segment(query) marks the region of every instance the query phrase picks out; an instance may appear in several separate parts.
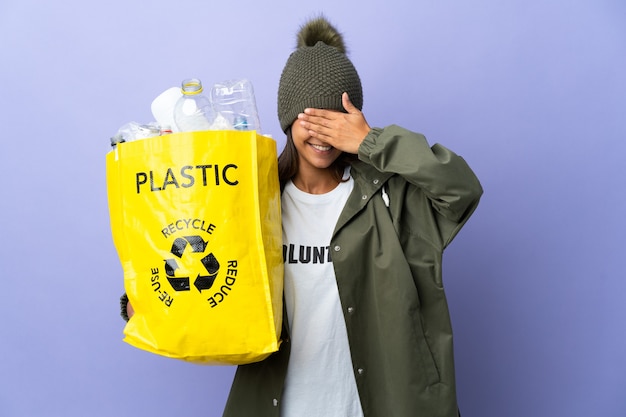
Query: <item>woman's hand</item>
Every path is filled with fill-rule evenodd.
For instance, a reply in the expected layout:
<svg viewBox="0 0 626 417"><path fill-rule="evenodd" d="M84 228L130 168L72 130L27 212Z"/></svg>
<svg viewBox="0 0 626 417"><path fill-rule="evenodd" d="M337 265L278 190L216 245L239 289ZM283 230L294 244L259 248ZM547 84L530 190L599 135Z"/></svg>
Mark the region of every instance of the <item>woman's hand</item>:
<svg viewBox="0 0 626 417"><path fill-rule="evenodd" d="M130 302L129 301L126 307L126 311L129 318L130 319L134 314L134 310Z"/></svg>
<svg viewBox="0 0 626 417"><path fill-rule="evenodd" d="M129 321L130 317L134 316L134 310L129 300L128 296L125 292L120 298L120 315L125 321Z"/></svg>
<svg viewBox="0 0 626 417"><path fill-rule="evenodd" d="M371 129L366 120L362 112L352 104L346 92L342 93L342 104L347 113L331 110L306 108L303 113L298 115L298 123L307 130L310 136L318 139L342 151L354 154L358 154L358 148Z"/></svg>

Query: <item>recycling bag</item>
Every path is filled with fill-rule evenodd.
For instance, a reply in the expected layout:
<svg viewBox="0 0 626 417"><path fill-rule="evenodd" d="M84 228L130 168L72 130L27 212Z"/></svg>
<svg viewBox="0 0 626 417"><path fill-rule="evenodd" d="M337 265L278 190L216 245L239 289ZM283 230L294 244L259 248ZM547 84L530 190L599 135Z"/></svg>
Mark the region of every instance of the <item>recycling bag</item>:
<svg viewBox="0 0 626 417"><path fill-rule="evenodd" d="M282 237L280 217L280 198L275 141L254 132L226 131L204 131L179 133L120 144L106 156L107 189L112 236L124 272L124 286L135 313L124 329L125 341L138 348L161 355L203 364L244 364L262 360L278 349L282 317Z"/></svg>

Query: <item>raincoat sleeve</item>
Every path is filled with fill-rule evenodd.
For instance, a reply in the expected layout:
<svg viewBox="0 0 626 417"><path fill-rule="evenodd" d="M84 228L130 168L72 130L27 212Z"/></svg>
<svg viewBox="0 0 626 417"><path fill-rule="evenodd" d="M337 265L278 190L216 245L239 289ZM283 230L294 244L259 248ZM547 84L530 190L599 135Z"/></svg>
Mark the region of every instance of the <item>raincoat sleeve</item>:
<svg viewBox="0 0 626 417"><path fill-rule="evenodd" d="M431 201L433 209L450 222L448 233L443 238L447 245L476 208L483 191L479 180L464 159L440 144L436 144L431 147L424 136L395 125L384 128L373 128L360 145L358 153L359 159L373 166L380 171L401 175L409 183L420 188Z"/></svg>

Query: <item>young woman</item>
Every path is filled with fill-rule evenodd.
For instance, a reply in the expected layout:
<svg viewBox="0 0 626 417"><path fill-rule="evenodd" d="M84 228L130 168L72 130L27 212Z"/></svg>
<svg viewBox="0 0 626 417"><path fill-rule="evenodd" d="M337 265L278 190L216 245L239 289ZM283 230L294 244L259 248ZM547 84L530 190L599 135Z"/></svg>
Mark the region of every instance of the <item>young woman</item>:
<svg viewBox="0 0 626 417"><path fill-rule="evenodd" d="M483 189L465 160L441 145L430 146L422 135L396 126L371 129L361 111L363 103L361 83L357 72L346 55L342 36L325 18L317 18L304 25L298 34L298 48L290 55L281 77L278 94L278 117L288 140L279 160L279 173L283 189L282 202L285 267L285 313L281 349L264 361L238 367L224 414L228 417L263 416L302 417L415 417L457 417L451 326L443 287L441 269L443 251L477 207Z"/></svg>

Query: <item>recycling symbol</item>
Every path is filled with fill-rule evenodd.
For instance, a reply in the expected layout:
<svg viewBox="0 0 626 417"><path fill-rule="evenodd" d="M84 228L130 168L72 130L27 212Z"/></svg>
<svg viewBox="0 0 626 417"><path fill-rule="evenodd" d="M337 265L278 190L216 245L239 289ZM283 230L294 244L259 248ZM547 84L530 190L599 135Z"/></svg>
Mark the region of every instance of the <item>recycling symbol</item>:
<svg viewBox="0 0 626 417"><path fill-rule="evenodd" d="M179 266L176 257L182 261L183 256L198 258L202 255L193 256L196 254L202 254L206 251L207 243L199 236L185 236L187 237L176 238L171 247L171 253L175 258L165 259L165 268L167 280L175 291L190 291L190 276L177 276L177 271L182 275L188 275L188 273L179 270ZM200 259L202 267L194 281L194 285L200 292L211 288L216 278L220 266L218 261L212 253L210 253Z"/></svg>

